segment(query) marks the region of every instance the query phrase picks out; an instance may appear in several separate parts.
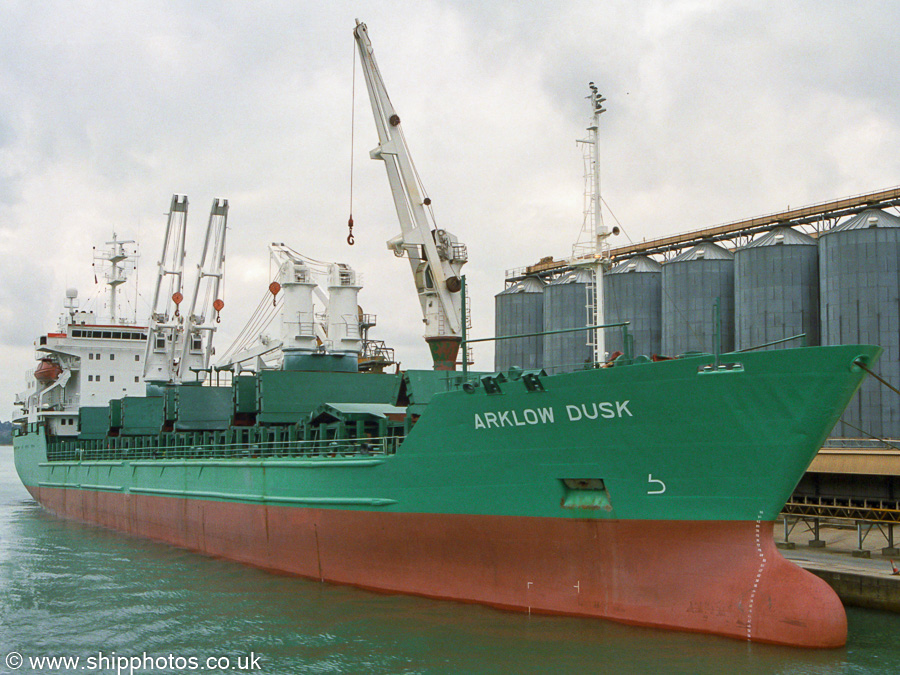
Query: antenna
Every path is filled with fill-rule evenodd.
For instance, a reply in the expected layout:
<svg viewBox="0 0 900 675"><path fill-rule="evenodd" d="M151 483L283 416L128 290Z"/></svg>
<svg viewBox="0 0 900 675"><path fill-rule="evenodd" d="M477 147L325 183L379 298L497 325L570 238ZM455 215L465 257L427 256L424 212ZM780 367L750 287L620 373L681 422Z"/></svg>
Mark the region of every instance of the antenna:
<svg viewBox="0 0 900 675"><path fill-rule="evenodd" d="M599 153L599 116L607 110L602 106L606 100L600 93L594 82L590 82L588 99L591 107L591 116L587 129L589 138L576 141L582 146L585 170L584 215L581 232L572 250L572 263L583 265L591 270L593 277L586 309L588 323L599 326L605 322L603 279L604 266L609 261L607 239L612 234L618 234L618 227L611 232L603 223L601 204ZM592 342L595 363L606 360L604 328L595 330Z"/></svg>
<svg viewBox="0 0 900 675"><path fill-rule="evenodd" d="M590 94L586 97L590 102L592 114L587 129L589 133L587 139L578 140L577 144L582 146L585 170L584 177L585 182L584 197L584 215L582 228L572 252L573 258L582 258L601 254L606 239L610 234L603 222L601 204L599 153L599 116L606 111L602 104L607 100L599 92L594 82L589 83Z"/></svg>
<svg viewBox="0 0 900 675"><path fill-rule="evenodd" d="M132 240L119 240L117 234L113 232L111 241L106 242L107 249L94 252L95 265L99 263L105 283L108 288L110 320L112 324L129 321L127 319L121 319L118 315L118 288L128 280L128 276L136 269L138 254L136 241ZM137 321L135 316L131 321Z"/></svg>

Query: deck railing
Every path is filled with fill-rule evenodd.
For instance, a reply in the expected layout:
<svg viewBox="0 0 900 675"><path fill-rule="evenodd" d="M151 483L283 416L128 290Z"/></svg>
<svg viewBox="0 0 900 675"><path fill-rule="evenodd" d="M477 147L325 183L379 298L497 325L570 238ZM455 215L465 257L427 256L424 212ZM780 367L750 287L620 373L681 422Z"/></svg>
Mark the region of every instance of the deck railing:
<svg viewBox="0 0 900 675"><path fill-rule="evenodd" d="M384 456L395 454L403 438L394 436L387 437L298 440L253 440L245 442L205 442L197 443L185 438L163 439L169 442L156 442L156 437L111 438L95 441L61 440L48 443L48 461L53 462L128 460L219 459L223 460L285 458L337 458Z"/></svg>

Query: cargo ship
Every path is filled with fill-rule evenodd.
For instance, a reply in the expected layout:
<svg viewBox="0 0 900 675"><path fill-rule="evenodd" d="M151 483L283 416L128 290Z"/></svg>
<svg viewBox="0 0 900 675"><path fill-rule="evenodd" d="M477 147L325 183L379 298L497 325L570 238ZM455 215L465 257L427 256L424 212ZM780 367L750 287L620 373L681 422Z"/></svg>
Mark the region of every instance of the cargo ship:
<svg viewBox="0 0 900 675"><path fill-rule="evenodd" d="M219 311L227 202L215 199L189 308L182 312L186 197L172 197L150 320L145 327L100 318L76 308L73 291L57 330L38 336L31 388L17 399L22 409L14 442L16 470L32 496L53 514L283 573L365 588L467 602L526 612L583 616L795 646L836 647L846 643L846 617L839 599L823 581L782 558L773 544L773 521L882 349L858 345L688 355L660 361L627 352L572 372L548 375L543 370L469 371L463 244L435 225L375 62L365 25L354 29L380 138L372 157L385 162L402 232L387 243L396 255L409 259L435 369L386 372L391 359L366 335L372 320L357 307L360 280L349 264L316 262L279 243L269 248L278 271L268 303L281 305L281 338L265 338L209 363Z"/></svg>

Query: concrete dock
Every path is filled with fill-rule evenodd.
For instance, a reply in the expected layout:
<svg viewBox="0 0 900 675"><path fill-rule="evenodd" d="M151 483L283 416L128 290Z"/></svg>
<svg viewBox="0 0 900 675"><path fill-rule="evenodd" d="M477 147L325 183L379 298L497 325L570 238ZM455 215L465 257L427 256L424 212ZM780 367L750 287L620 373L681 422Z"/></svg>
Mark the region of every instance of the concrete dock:
<svg viewBox="0 0 900 675"><path fill-rule="evenodd" d="M818 540L826 542L810 546L809 542L813 540L811 533L795 529L791 534L787 545L779 535L781 523L776 526L776 542L782 555L826 581L836 592L845 605L900 612L900 576L893 573L892 560L900 569L900 556L882 553L887 543L876 530L864 538L863 549L859 548L858 533L855 526L821 526Z"/></svg>

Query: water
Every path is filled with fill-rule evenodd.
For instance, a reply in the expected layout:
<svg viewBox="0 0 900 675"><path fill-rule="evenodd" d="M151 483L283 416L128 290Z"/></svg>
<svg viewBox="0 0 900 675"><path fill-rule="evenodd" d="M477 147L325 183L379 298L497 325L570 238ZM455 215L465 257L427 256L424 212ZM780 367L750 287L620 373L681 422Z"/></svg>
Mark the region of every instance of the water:
<svg viewBox="0 0 900 675"><path fill-rule="evenodd" d="M618 625L612 622L508 613L471 605L373 593L273 574L104 530L57 519L41 510L17 481L10 448L0 448L0 673L130 673L134 657L137 673L232 672L272 674L319 673L679 673L692 674L748 673L796 675L900 673L900 615L849 609L850 637L846 649L815 651L749 644L735 640ZM30 659L45 656L81 657L77 667L38 668ZM5 659L12 651L22 655L24 663L15 671Z"/></svg>

